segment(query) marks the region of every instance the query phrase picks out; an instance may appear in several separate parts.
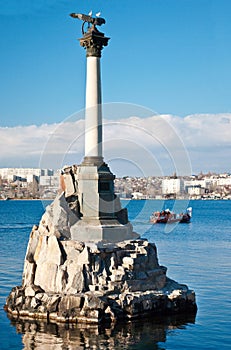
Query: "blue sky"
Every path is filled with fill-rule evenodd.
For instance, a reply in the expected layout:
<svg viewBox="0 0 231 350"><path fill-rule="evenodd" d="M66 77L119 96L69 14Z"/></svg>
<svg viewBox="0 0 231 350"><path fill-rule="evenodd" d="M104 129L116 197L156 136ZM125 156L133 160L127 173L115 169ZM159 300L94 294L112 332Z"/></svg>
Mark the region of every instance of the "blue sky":
<svg viewBox="0 0 231 350"><path fill-rule="evenodd" d="M9 1L0 1L1 34L0 77L1 101L0 110L1 126L5 126L59 122L71 114L84 107L85 53L76 40L80 35L80 23L67 15L72 12L87 12L91 10L95 13L100 10L107 22L103 29L111 39L108 47L104 49L102 61L103 94L104 102L125 102L134 103L148 107L159 113L169 113L183 116L194 113L212 113L231 112L230 84L231 80L230 58L231 54L231 23L230 18L231 4L229 0L86 0L79 1L67 0L23 0L13 0Z"/></svg>
<svg viewBox="0 0 231 350"><path fill-rule="evenodd" d="M101 28L111 39L108 46L103 51L102 64L103 102L120 102L142 105L160 114L171 115L184 118L190 115L214 115L229 114L231 110L230 86L231 78L230 60L231 54L231 23L230 19L231 1L227 0L78 0L16 0L6 1L0 0L0 27L1 31L0 44L1 49L0 62L0 89L1 93L0 116L0 128L60 123L66 118L84 107L85 71L85 53L76 39L81 36L81 23L68 16L72 12L88 13L91 9L94 14L100 10L107 23ZM3 161L0 165L5 166L7 162Z"/></svg>

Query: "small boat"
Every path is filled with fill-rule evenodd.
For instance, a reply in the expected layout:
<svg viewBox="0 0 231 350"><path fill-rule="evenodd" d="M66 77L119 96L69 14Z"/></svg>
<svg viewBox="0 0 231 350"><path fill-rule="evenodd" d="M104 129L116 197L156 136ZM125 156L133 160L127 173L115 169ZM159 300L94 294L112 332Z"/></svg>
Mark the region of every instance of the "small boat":
<svg viewBox="0 0 231 350"><path fill-rule="evenodd" d="M192 208L191 207L187 208L187 209L185 213L176 214L168 209L164 210L160 212L154 212L150 217L150 222L154 224L159 223L167 224L174 223L178 223L176 222L183 223L189 223L191 219L192 215Z"/></svg>

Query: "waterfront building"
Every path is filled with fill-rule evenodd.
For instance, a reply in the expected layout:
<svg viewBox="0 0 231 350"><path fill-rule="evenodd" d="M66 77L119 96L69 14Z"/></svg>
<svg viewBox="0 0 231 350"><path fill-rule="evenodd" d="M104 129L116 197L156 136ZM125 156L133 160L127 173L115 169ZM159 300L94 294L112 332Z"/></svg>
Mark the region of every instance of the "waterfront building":
<svg viewBox="0 0 231 350"><path fill-rule="evenodd" d="M169 179L163 179L162 182L162 191L163 195L168 195L172 194L176 195L181 194L184 192L184 183L183 179L175 178L171 178Z"/></svg>
<svg viewBox="0 0 231 350"><path fill-rule="evenodd" d="M187 186L187 193L191 196L200 196L204 194L205 194L206 190L205 188L200 186L201 185L196 185L194 186Z"/></svg>
<svg viewBox="0 0 231 350"><path fill-rule="evenodd" d="M55 188L58 188L59 186L60 176L58 175L54 175L50 176L41 176L40 179L40 183L39 181L40 186L47 186Z"/></svg>
<svg viewBox="0 0 231 350"><path fill-rule="evenodd" d="M217 186L231 186L231 176L227 177L221 177L217 179Z"/></svg>
<svg viewBox="0 0 231 350"><path fill-rule="evenodd" d="M51 169L30 168L0 168L0 175L2 179L5 179L9 181L13 181L13 178L14 176L19 177L26 179L33 180L33 175L38 177L46 175L50 175L50 176L54 174L54 171Z"/></svg>

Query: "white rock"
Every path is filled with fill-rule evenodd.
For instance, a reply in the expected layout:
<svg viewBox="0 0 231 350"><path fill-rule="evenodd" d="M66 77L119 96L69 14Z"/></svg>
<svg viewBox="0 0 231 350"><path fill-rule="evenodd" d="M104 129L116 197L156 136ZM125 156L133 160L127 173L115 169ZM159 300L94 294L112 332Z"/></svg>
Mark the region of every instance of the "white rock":
<svg viewBox="0 0 231 350"><path fill-rule="evenodd" d="M56 292L56 279L58 268L56 264L44 262L38 265L36 270L34 284L39 286L44 290L47 292Z"/></svg>
<svg viewBox="0 0 231 350"><path fill-rule="evenodd" d="M89 264L90 260L89 262L89 251L87 245L79 255L78 260L78 264L81 265L85 264Z"/></svg>
<svg viewBox="0 0 231 350"><path fill-rule="evenodd" d="M75 293L82 292L84 289L84 284L83 267L78 265L72 261L73 262L67 262L67 270L68 278L66 286L65 292L70 293Z"/></svg>
<svg viewBox="0 0 231 350"><path fill-rule="evenodd" d="M51 234L55 234L57 231L61 233L61 235L65 237L65 238L69 238L71 237L70 232L70 227L75 224L78 220L78 218L70 209L63 193L59 195L58 195L52 203L51 205L46 208L46 212L43 216L42 220L43 226L45 222L48 226Z"/></svg>
<svg viewBox="0 0 231 350"><path fill-rule="evenodd" d="M29 286L25 288L25 294L26 298L27 296L34 297L35 295L35 290L31 287L33 286Z"/></svg>
<svg viewBox="0 0 231 350"><path fill-rule="evenodd" d="M26 257L26 259L30 262L34 262L34 256L38 243L40 234L38 230L32 230L32 232L31 232L27 248Z"/></svg>
<svg viewBox="0 0 231 350"><path fill-rule="evenodd" d="M60 265L63 263L63 259L59 244L57 239L55 236L51 236L48 238L47 255L47 262L55 264Z"/></svg>
<svg viewBox="0 0 231 350"><path fill-rule="evenodd" d="M123 260L123 266L127 268L131 268L132 267L134 263L134 259L130 257L124 257Z"/></svg>
<svg viewBox="0 0 231 350"><path fill-rule="evenodd" d="M33 263L31 263L27 260L25 260L24 265L23 275L22 282L23 287L28 286L34 283L34 278L35 264Z"/></svg>

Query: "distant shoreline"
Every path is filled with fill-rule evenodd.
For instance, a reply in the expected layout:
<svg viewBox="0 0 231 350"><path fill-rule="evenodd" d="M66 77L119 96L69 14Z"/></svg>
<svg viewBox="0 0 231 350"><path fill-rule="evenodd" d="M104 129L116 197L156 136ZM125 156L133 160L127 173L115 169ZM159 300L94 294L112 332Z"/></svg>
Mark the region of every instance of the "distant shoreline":
<svg viewBox="0 0 231 350"><path fill-rule="evenodd" d="M212 198L197 198L199 199L193 198L144 198L140 199L124 198L120 198L120 200L125 201L144 201L148 200L161 201L167 201L171 200L175 201L176 200L180 201L180 200L184 201L188 200L189 201L228 201L231 199L223 198L216 199ZM12 198L6 199L0 198L0 201L7 201L5 202L12 201L52 201L56 198L34 198L36 199L30 198Z"/></svg>
<svg viewBox="0 0 231 350"><path fill-rule="evenodd" d="M0 201L24 201L26 200L31 201L50 201L55 199L53 198L49 199L45 198L47 199L33 198L12 198L6 199L0 198Z"/></svg>

